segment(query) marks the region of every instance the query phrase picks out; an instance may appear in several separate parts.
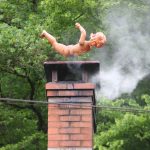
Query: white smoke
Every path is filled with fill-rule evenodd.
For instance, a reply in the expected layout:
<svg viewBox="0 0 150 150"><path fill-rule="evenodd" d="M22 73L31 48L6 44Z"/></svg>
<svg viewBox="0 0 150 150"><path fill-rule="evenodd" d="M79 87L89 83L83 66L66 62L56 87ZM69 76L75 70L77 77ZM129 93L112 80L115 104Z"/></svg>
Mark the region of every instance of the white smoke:
<svg viewBox="0 0 150 150"><path fill-rule="evenodd" d="M150 8L150 3L147 3L147 6L145 6L145 10L141 11L140 9L130 8L126 6L122 6L109 10L108 14L106 18L105 24L108 29L107 44L104 48L96 51L96 59L100 59L101 67L100 72L97 76L93 78L94 82L100 81L101 88L99 92L98 92L100 96L105 97L112 99L119 97L122 93L131 93L136 87L139 81L143 79L146 75L150 74L150 14L150 9L148 11L148 7ZM100 51L100 54L97 54L97 51ZM111 50L110 48L109 44L111 44Z"/></svg>

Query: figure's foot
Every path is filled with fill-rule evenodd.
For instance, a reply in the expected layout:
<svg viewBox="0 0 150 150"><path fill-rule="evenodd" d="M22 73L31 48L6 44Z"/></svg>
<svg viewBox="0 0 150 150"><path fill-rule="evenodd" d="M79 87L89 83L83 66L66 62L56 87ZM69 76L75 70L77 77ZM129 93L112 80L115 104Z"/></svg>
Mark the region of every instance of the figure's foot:
<svg viewBox="0 0 150 150"><path fill-rule="evenodd" d="M81 25L79 23L75 23L75 26L78 30Z"/></svg>
<svg viewBox="0 0 150 150"><path fill-rule="evenodd" d="M40 35L40 38L44 38L45 37L45 33L46 31L44 29Z"/></svg>

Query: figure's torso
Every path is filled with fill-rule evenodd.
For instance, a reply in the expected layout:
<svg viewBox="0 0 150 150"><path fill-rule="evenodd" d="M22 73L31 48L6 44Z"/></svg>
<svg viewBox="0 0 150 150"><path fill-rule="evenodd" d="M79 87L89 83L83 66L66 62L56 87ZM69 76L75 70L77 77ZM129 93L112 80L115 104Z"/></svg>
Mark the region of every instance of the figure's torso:
<svg viewBox="0 0 150 150"><path fill-rule="evenodd" d="M67 46L63 44L57 43L54 44L53 47L57 52L64 56L77 56L81 55L86 52L90 50L91 49L89 45L89 42L87 41L85 41L83 45L82 43L82 45L78 43L74 45L69 45Z"/></svg>

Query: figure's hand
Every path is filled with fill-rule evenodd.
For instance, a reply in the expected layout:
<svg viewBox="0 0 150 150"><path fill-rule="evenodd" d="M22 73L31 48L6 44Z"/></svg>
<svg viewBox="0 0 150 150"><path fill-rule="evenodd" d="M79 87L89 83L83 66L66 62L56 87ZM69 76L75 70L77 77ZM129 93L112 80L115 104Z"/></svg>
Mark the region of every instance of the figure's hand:
<svg viewBox="0 0 150 150"><path fill-rule="evenodd" d="M80 24L80 23L76 23L75 26L78 30L81 25Z"/></svg>

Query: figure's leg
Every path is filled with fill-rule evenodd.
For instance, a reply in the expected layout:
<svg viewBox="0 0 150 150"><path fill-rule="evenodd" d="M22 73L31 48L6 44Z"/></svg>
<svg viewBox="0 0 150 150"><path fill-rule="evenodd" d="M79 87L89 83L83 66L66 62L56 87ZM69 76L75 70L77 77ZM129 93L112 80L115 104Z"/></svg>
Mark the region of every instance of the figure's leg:
<svg viewBox="0 0 150 150"><path fill-rule="evenodd" d="M42 34L39 36L42 38L46 38L49 42L52 46L56 41L55 37L54 37L44 30L43 30Z"/></svg>

